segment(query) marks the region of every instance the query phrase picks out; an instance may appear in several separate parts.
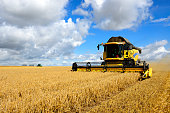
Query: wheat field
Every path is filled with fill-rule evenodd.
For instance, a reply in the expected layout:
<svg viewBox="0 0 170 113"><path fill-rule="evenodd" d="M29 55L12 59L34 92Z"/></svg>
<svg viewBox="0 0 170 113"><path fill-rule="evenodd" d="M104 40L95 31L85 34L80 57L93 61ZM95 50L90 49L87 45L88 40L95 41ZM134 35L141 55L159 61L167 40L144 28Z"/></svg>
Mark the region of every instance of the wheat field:
<svg viewBox="0 0 170 113"><path fill-rule="evenodd" d="M169 91L170 81L170 74L169 70L165 71L154 69L152 78L141 81L137 81L139 74L137 73L128 73L104 72L106 73L98 72L74 72L70 71L72 67L0 67L0 112L60 112L125 112L170 112L169 100L170 89Z"/></svg>

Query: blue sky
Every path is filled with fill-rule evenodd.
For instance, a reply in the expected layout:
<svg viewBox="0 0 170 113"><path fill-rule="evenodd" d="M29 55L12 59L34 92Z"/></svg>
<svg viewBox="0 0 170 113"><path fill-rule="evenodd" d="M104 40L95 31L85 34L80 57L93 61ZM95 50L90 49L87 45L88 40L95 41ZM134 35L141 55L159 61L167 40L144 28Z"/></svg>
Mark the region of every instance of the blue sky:
<svg viewBox="0 0 170 113"><path fill-rule="evenodd" d="M85 38L86 42L81 45L80 47L76 48L75 52L78 54L82 54L85 52L83 51L97 52L97 50L96 46L98 43L107 42L108 39L112 36L122 36L128 39L135 45L139 47L142 47L154 42L162 40L168 40L166 41L170 42L170 26L166 25L169 24L170 24L170 22L162 22L152 23L150 19L148 17L148 19L142 22L137 28L133 30L131 29L127 29L118 31L114 31L110 30L109 31L98 29L91 28L89 31L89 33L91 33L95 35L90 35ZM153 0L153 4L150 8L150 14L155 18L153 19L167 18L170 14L170 1L168 0ZM75 4L74 3L79 6L75 0L74 2L71 3ZM170 49L170 45L166 45L167 50L169 47ZM73 18L77 18L77 16L73 17Z"/></svg>
<svg viewBox="0 0 170 113"><path fill-rule="evenodd" d="M0 0L0 65L10 65L35 64L40 63L43 65L71 65L75 61L98 61L101 56L102 48L99 52L97 49L97 44L107 42L108 39L113 36L122 36L126 38L136 46L143 48L143 54L141 54L141 59L149 61L152 60L159 60L166 56L170 53L170 4L169 0L94 0L15 0L11 2L10 0Z"/></svg>

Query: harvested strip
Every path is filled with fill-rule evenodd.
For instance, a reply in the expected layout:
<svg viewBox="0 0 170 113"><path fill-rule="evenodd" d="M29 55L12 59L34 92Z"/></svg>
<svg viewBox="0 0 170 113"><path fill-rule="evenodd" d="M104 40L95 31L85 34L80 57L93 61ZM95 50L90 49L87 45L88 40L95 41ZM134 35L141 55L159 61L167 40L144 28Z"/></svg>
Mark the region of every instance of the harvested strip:
<svg viewBox="0 0 170 113"><path fill-rule="evenodd" d="M170 73L166 72L155 72L152 78L138 83L122 92L108 100L102 103L101 104L101 105L95 107L89 112L116 112L114 113L121 112L151 112L149 113L156 112L170 112L170 107L169 103L170 103L169 99L170 91Z"/></svg>

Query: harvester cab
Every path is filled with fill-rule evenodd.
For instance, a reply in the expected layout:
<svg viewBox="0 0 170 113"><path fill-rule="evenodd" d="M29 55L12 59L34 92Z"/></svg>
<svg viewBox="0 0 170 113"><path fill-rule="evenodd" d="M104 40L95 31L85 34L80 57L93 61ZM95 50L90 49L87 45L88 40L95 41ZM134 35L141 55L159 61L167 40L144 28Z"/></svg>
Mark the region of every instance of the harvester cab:
<svg viewBox="0 0 170 113"><path fill-rule="evenodd" d="M141 54L141 49L137 47L136 47L127 40L127 39L120 36L118 37L112 37L109 39L107 43L98 44L97 49L98 47L98 51L101 45L102 46L104 47L103 56L103 62L77 62L73 63L72 67L72 71L96 71L94 72L98 71L107 72L105 71L112 72L139 72L141 75L139 79L147 78L152 76L152 68L149 68L149 64L148 64L144 61L139 61L141 60L137 57L140 56L137 54Z"/></svg>
<svg viewBox="0 0 170 113"><path fill-rule="evenodd" d="M111 37L108 41L107 43L98 44L98 49L99 51L99 46L104 46L103 59L105 62L105 64L110 65L114 65L127 67L131 67L137 65L138 61L139 63L140 61L138 58L139 55L137 54L141 54L141 49L134 46L126 39L122 37Z"/></svg>

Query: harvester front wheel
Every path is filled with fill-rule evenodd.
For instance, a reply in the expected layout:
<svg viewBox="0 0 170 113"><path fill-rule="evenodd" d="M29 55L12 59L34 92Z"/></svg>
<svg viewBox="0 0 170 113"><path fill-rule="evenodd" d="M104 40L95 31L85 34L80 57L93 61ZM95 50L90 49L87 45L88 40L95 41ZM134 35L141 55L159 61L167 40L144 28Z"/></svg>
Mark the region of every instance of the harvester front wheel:
<svg viewBox="0 0 170 113"><path fill-rule="evenodd" d="M138 78L138 81L142 81L143 79L142 75L141 77L140 75Z"/></svg>
<svg viewBox="0 0 170 113"><path fill-rule="evenodd" d="M77 71L77 63L76 62L72 64L72 71Z"/></svg>

